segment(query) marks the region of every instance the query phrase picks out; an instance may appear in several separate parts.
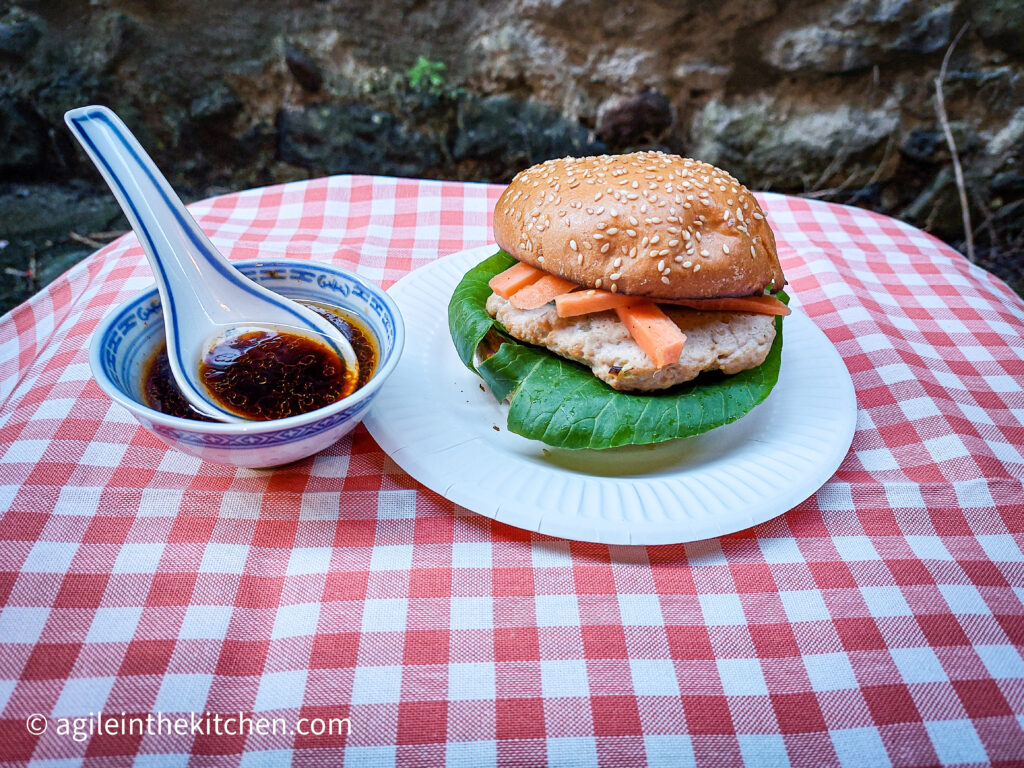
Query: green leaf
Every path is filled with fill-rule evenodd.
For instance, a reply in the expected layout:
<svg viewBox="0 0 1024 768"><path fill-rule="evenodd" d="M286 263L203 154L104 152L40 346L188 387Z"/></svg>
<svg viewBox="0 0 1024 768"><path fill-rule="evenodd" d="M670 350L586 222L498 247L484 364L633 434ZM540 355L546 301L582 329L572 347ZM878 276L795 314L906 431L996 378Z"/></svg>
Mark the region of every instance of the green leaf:
<svg viewBox="0 0 1024 768"><path fill-rule="evenodd" d="M459 357L471 370L475 370L473 363L474 354L479 344L488 331L499 326L487 313L484 305L491 292L488 282L492 277L515 264L515 259L502 250L469 270L456 288L450 301L448 309L449 328Z"/></svg>
<svg viewBox="0 0 1024 768"><path fill-rule="evenodd" d="M592 374L587 367L560 357L547 350L510 339L501 326L486 312L485 303L491 291L487 284L490 278L513 265L516 261L503 250L468 271L455 290L449 306L449 328L461 360L485 380L497 400L511 399L507 424L509 431L559 447L601 449L631 444L646 444L699 434L738 419L766 398L778 379L782 342L782 317L776 318L777 336L763 365L734 375L707 373L692 381L654 393L617 392ZM497 352L474 368L472 355L489 331L499 332L504 340Z"/></svg>

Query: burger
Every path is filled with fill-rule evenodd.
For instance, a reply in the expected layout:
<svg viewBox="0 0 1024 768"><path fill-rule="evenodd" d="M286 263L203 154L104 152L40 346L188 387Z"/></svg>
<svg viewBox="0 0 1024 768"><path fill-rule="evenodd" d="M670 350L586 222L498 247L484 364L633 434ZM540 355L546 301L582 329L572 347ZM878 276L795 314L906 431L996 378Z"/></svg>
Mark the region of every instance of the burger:
<svg viewBox="0 0 1024 768"><path fill-rule="evenodd" d="M785 284L771 228L754 196L730 174L704 162L658 152L549 160L519 173L496 202L493 237L502 251L469 272L456 290L449 308L450 328L463 361L487 380L495 394L510 400L509 428L528 426L535 434L552 435L571 447L603 447L632 442L651 442L691 434L734 420L765 398L777 379L782 317L790 311L777 295ZM657 426L641 429L600 423L610 404L618 414L655 412ZM705 405L725 395L731 399L712 414ZM539 381L541 358L551 380Z"/></svg>

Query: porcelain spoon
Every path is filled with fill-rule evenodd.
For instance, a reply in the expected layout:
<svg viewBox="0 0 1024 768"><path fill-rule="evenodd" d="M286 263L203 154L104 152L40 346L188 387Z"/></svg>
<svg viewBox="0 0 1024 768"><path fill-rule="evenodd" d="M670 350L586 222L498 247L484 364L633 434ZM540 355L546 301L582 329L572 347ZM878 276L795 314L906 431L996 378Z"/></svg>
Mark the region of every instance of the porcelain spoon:
<svg viewBox="0 0 1024 768"><path fill-rule="evenodd" d="M200 412L221 421L240 422L249 420L227 410L210 397L200 377L199 362L215 341L245 330L276 330L318 339L333 349L347 366L357 371L358 361L350 343L338 329L310 309L273 292L244 276L221 254L203 232L139 142L114 112L104 106L87 106L67 111L64 120L104 177L138 237L153 269L164 315L169 363L175 380L188 402Z"/></svg>

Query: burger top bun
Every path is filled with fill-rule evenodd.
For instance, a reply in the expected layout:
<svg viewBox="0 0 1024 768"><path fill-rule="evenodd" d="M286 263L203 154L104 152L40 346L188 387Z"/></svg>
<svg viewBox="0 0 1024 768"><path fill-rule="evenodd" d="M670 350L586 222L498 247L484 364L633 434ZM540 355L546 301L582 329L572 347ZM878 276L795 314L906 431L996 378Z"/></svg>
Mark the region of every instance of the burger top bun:
<svg viewBox="0 0 1024 768"><path fill-rule="evenodd" d="M785 282L776 252L774 236L752 194L731 175L709 164L659 152L639 152L626 155L552 159L518 173L496 204L493 227L497 244L517 259L581 285L652 298L699 298L743 296L781 288Z"/></svg>

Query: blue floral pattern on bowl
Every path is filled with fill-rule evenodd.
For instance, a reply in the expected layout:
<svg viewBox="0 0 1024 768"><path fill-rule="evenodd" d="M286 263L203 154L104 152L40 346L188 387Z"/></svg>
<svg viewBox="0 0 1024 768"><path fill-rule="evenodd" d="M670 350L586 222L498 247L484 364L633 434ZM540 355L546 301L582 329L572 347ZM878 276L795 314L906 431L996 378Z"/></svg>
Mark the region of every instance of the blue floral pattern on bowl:
<svg viewBox="0 0 1024 768"><path fill-rule="evenodd" d="M329 264L280 258L232 262L242 273L261 284L289 298L336 305L361 317L375 337L380 354L375 374L367 384L345 399L313 412L278 420L233 424L192 421L162 414L146 406L142 394L142 382L146 367L163 339L163 316L156 286L119 306L101 322L94 335L90 355L93 374L104 391L133 414L139 422L170 446L209 461L247 467L271 467L306 457L330 445L352 430L367 413L375 394L396 365L404 343L404 323L395 303L380 289L346 270Z"/></svg>

